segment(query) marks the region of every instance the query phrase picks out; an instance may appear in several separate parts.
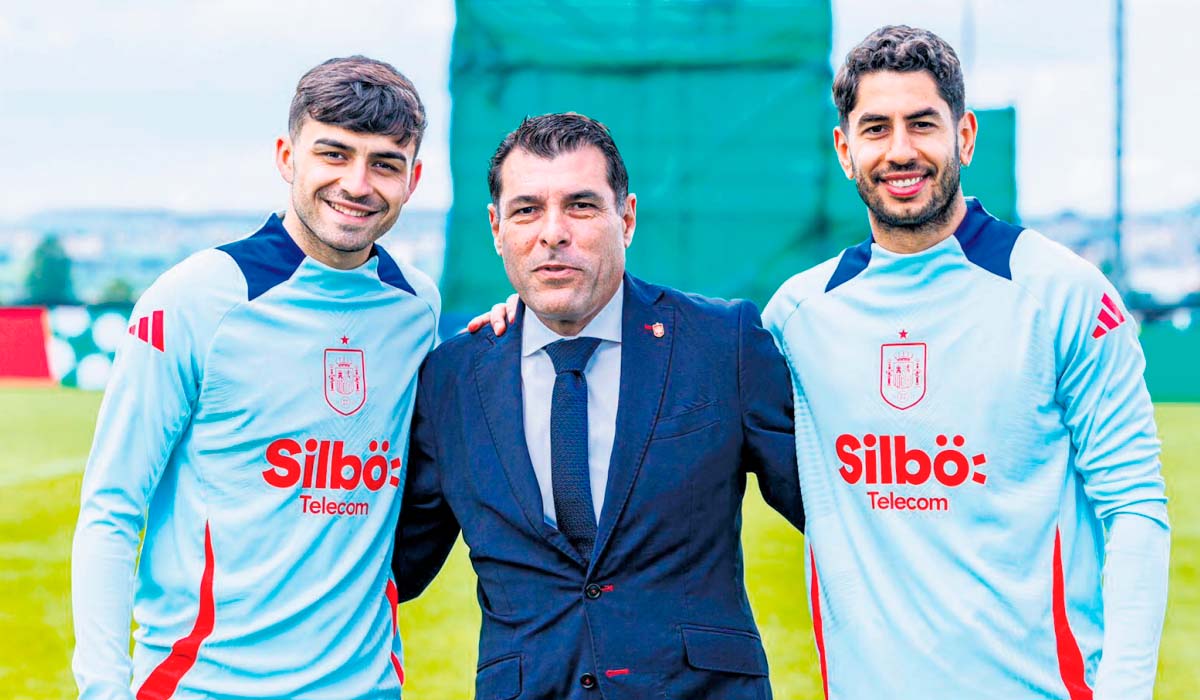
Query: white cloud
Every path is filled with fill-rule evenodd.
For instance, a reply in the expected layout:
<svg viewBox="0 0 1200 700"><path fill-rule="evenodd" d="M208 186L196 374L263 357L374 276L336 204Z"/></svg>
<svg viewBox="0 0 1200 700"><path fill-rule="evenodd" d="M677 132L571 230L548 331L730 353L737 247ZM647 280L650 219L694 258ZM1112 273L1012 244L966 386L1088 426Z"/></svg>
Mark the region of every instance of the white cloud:
<svg viewBox="0 0 1200 700"><path fill-rule="evenodd" d="M212 0L208 1L76 0L69 9L33 3L6 3L0 16L0 128L7 136L7 164L0 172L0 186L11 209L0 215L18 215L46 207L91 205L261 209L277 206L281 194L268 149L283 127L292 90L301 72L329 56L361 52L391 62L413 79L426 102L430 124L423 148L426 174L412 204L423 207L447 207L451 195L448 155L450 104L447 82L454 11L452 0L362 0L336 9L325 0ZM1112 208L1112 3L1089 0L940 0L902 5L881 0L834 0L833 64L870 31L883 23L908 23L936 30L974 59L968 78L968 100L979 107L1015 104L1018 110L1018 179L1023 214L1032 215L1070 208L1104 214ZM1193 29L1200 10L1191 0L1127 1L1129 41L1127 149L1127 204L1136 211L1190 204L1200 192L1200 141L1171 120L1200 111L1200 81L1190 74ZM964 27L964 7L973 2L973 29ZM973 49L962 45L973 35Z"/></svg>
<svg viewBox="0 0 1200 700"><path fill-rule="evenodd" d="M264 0L150 3L116 0L76 3L68 13L26 5L0 22L17 39L0 49L6 70L0 70L0 130L20 136L7 144L10 166L0 170L0 186L12 208L0 215L10 217L58 206L166 206L190 209L227 208L265 209L282 205L271 150L275 137L285 129L287 109L296 81L304 71L330 56L361 53L390 62L413 79L424 100L431 123L421 152L427 168L414 205L437 208L448 206L451 197L448 158L448 64L454 17L452 3L363 0L341 10L315 0L302 0L284 5Z"/></svg>

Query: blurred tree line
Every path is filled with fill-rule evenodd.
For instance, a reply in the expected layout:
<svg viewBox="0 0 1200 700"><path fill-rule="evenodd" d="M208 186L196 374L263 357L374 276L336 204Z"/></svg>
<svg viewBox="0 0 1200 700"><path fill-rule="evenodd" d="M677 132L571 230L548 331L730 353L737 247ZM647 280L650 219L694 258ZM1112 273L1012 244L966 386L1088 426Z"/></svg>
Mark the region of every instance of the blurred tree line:
<svg viewBox="0 0 1200 700"><path fill-rule="evenodd" d="M25 303L33 305L65 305L78 303L74 293L71 272L72 262L56 235L51 234L44 237L32 253L29 270L25 283Z"/></svg>
<svg viewBox="0 0 1200 700"><path fill-rule="evenodd" d="M63 305L72 305L81 303L75 292L72 277L72 261L57 235L49 234L44 237L32 253L28 273L25 280L25 295L21 302L25 304L50 306ZM135 291L127 280L117 277L108 281L96 300L98 304L133 304Z"/></svg>

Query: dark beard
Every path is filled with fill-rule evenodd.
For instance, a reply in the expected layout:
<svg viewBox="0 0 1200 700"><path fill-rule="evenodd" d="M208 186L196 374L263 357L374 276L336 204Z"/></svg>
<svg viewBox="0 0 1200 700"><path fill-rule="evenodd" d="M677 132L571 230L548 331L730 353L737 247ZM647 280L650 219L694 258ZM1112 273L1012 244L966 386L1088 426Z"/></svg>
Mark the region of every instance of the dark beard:
<svg viewBox="0 0 1200 700"><path fill-rule="evenodd" d="M956 145L953 158L944 163L940 175L934 184L931 198L928 204L918 211L903 216L887 211L882 196L877 189L879 185L873 178L856 170L856 186L861 199L867 206L881 227L899 232L916 233L925 233L936 230L946 224L953 214L956 195L960 186L960 169L958 149Z"/></svg>

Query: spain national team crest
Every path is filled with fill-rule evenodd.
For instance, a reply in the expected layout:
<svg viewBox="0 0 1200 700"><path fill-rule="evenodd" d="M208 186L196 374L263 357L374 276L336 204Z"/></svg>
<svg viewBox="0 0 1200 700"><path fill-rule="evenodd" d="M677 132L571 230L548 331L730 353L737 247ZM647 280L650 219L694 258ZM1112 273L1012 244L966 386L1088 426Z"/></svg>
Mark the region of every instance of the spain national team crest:
<svg viewBox="0 0 1200 700"><path fill-rule="evenodd" d="M342 348L325 349L324 358L325 371L324 382L324 392L327 403L340 414L349 416L361 409L366 399L366 380L364 351L358 349Z"/></svg>
<svg viewBox="0 0 1200 700"><path fill-rule="evenodd" d="M891 343L881 345L880 391L885 402L897 409L904 410L916 405L925 396L927 375L926 360L926 343Z"/></svg>

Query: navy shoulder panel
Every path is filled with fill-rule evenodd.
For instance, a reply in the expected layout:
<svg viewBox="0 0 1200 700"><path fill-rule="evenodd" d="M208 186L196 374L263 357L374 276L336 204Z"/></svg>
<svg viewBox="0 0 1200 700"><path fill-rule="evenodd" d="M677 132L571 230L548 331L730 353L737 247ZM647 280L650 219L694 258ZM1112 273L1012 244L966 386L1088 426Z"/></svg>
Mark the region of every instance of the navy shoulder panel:
<svg viewBox="0 0 1200 700"><path fill-rule="evenodd" d="M976 198L970 197L966 199L967 213L955 234L964 253L970 262L1000 277L1011 280L1012 276L1010 263L1013 247L1023 228L1000 220L986 211Z"/></svg>
<svg viewBox="0 0 1200 700"><path fill-rule="evenodd" d="M273 213L263 226L249 237L217 247L232 257L240 268L247 282L248 300L253 300L291 277L304 259L305 255L284 229L282 219Z"/></svg>
<svg viewBox="0 0 1200 700"><path fill-rule="evenodd" d="M399 267L387 251L379 245L373 245L373 252L379 259L377 271L381 281L391 286L407 292L413 296L417 296L415 290L407 281Z"/></svg>
<svg viewBox="0 0 1200 700"><path fill-rule="evenodd" d="M831 291L842 284L852 279L866 269L870 261L873 238L869 236L866 240L858 245L844 251L838 264L826 287L825 292Z"/></svg>

